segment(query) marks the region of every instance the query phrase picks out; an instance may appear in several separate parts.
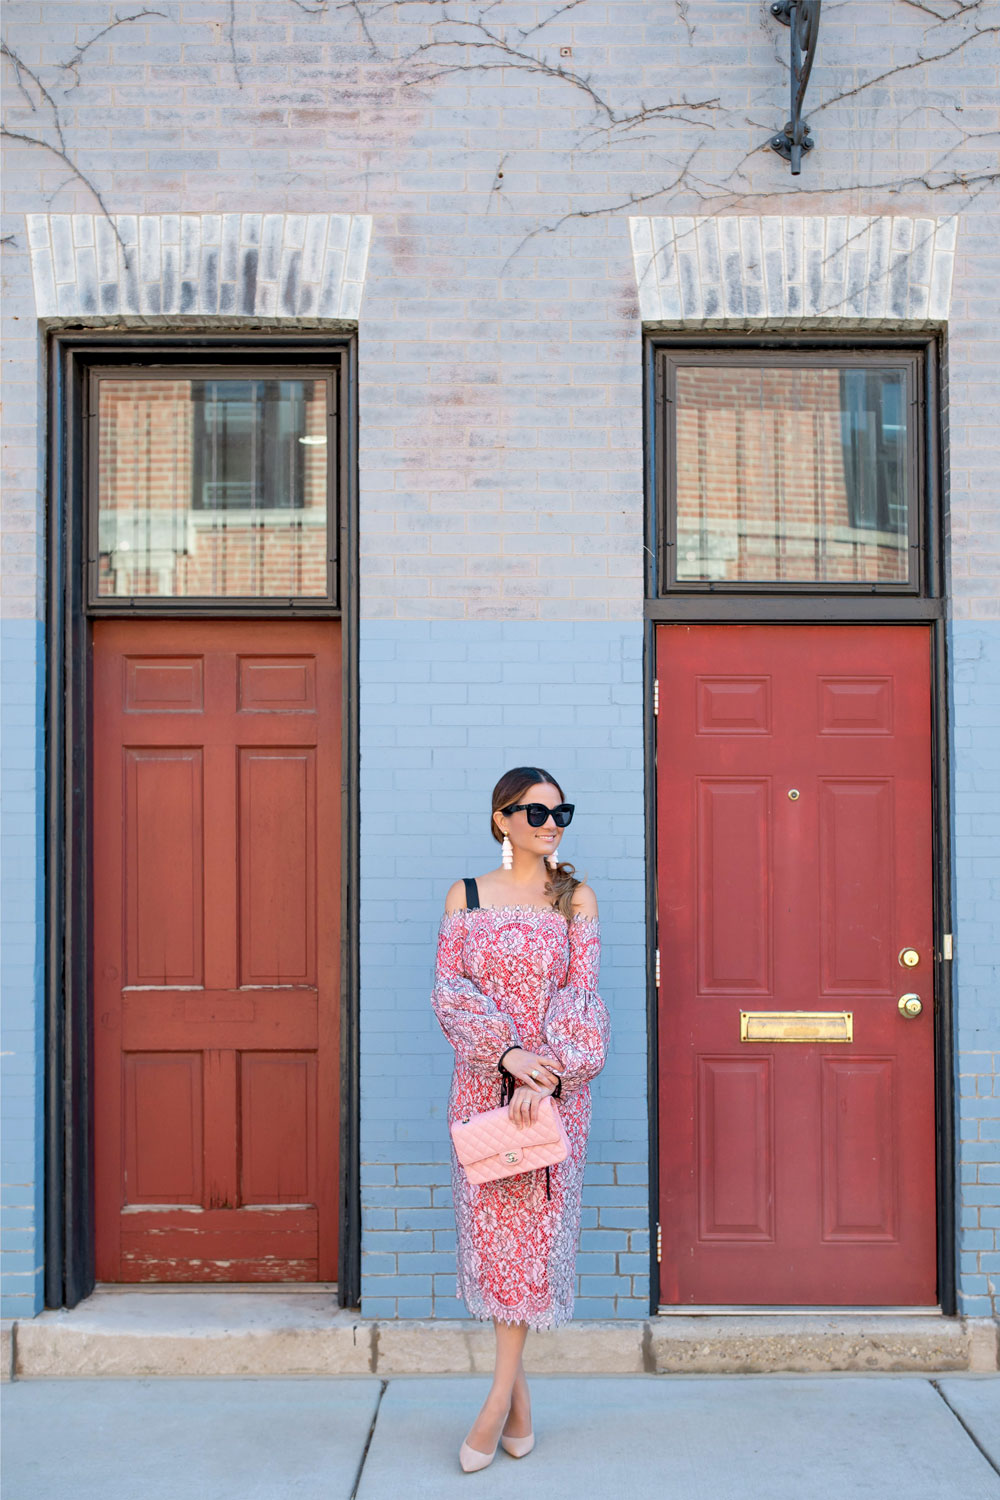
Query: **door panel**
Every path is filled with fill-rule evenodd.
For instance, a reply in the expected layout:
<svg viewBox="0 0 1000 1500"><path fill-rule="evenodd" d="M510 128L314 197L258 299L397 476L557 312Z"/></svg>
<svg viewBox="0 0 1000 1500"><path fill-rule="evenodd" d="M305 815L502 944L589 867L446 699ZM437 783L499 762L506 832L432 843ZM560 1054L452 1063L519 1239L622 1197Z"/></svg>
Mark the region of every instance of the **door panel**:
<svg viewBox="0 0 1000 1500"><path fill-rule="evenodd" d="M703 1240L773 1239L773 1143L771 1069L769 1058L701 1058L698 1063L697 1107L699 1178L699 1236ZM743 1126L738 1137L731 1134L730 1120L738 1118Z"/></svg>
<svg viewBox="0 0 1000 1500"><path fill-rule="evenodd" d="M673 625L656 630L660 709L657 723L660 1144L663 1304L931 1305L936 1301L931 820L930 639L924 627ZM853 1041L741 1041L741 1012L851 1012ZM923 1014L908 1021L896 1004L907 991L921 994ZM917 968L902 967L898 953L906 946L919 951Z"/></svg>
<svg viewBox="0 0 1000 1500"><path fill-rule="evenodd" d="M896 956L891 951L891 925L895 918L893 805L896 791L893 779L843 781L832 778L818 778L820 995L846 1005L850 997L893 993L893 966L899 972Z"/></svg>
<svg viewBox="0 0 1000 1500"><path fill-rule="evenodd" d="M697 782L698 810L698 884L703 896L700 925L698 994L770 994L768 935L770 931L769 892L766 881L769 787L764 781L701 779Z"/></svg>
<svg viewBox="0 0 1000 1500"><path fill-rule="evenodd" d="M895 1239L897 1231L897 1163L899 1151L894 1100L895 1066L894 1059L835 1060L828 1057L822 1061L823 1231L824 1240ZM870 1149L873 1138L880 1144L877 1152Z"/></svg>
<svg viewBox="0 0 1000 1500"><path fill-rule="evenodd" d="M122 748L125 782L125 846L123 876L128 940L124 952L126 982L131 986L160 982L191 985L202 984L204 835L202 818L205 799L203 757L200 748L142 749Z"/></svg>
<svg viewBox="0 0 1000 1500"><path fill-rule="evenodd" d="M339 1084L340 635L338 622L214 620L94 622L94 951L97 1274L104 1281L336 1280Z"/></svg>
<svg viewBox="0 0 1000 1500"><path fill-rule="evenodd" d="M315 798L316 768L314 751L239 749L239 794L240 822L238 850L241 905L240 981L245 985L315 983L315 895L312 878L315 867Z"/></svg>

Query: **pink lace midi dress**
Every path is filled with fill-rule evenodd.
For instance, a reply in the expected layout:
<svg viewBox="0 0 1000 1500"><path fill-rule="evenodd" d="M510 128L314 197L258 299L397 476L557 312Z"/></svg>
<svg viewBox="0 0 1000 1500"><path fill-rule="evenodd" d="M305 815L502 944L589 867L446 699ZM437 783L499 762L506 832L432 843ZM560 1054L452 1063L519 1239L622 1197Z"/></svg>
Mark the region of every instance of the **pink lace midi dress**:
<svg viewBox="0 0 1000 1500"><path fill-rule="evenodd" d="M469 1183L452 1147L452 1179L457 1232L457 1290L474 1318L492 1318L540 1329L556 1327L572 1319L582 1190L591 1108L589 1082L604 1066L610 1031L608 1012L596 989L600 954L599 919L576 916L569 922L552 907L510 906L457 910L442 917L431 1006L456 1055L447 1113L448 1123L500 1105L503 1077L498 1065L504 1051L516 1045L552 1061L563 1073L558 1106L570 1140L570 1155L547 1172L541 1169L477 1186Z"/></svg>

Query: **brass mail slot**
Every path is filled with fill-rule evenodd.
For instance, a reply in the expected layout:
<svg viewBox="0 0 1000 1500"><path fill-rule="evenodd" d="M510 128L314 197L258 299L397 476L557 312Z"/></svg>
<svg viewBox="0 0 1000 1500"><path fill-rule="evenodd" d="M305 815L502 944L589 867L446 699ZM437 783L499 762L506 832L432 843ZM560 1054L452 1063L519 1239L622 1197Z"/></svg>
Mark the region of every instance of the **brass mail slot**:
<svg viewBox="0 0 1000 1500"><path fill-rule="evenodd" d="M745 1042L803 1042L848 1043L853 1042L853 1012L775 1011L740 1011L740 1041Z"/></svg>

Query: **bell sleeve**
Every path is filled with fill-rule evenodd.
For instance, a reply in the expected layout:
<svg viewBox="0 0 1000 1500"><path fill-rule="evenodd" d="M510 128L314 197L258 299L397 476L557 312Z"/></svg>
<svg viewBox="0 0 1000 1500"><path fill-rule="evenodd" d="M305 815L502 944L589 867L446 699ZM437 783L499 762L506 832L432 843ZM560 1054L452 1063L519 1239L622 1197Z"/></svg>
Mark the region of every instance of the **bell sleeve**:
<svg viewBox="0 0 1000 1500"><path fill-rule="evenodd" d="M598 919L577 916L568 925L570 952L566 984L553 994L547 1007L542 1029L544 1040L561 1064L562 1078L560 1098L580 1088L598 1074L604 1065L610 1039L610 1019L606 1006L597 991L600 957L600 930Z"/></svg>
<svg viewBox="0 0 1000 1500"><path fill-rule="evenodd" d="M482 1075L497 1074L501 1057L509 1048L522 1046L513 1020L471 981L462 968L462 952L466 929L466 914L464 908L443 916L439 930L434 983L431 998L432 1008L458 1059Z"/></svg>

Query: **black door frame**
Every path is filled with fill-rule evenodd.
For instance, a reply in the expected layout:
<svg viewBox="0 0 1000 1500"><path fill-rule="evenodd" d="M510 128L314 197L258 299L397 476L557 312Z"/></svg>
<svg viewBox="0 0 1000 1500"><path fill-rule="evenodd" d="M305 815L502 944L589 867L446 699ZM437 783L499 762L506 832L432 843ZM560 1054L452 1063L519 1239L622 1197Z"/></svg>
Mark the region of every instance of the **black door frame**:
<svg viewBox="0 0 1000 1500"><path fill-rule="evenodd" d="M947 688L946 586L943 545L945 508L941 386L945 371L943 334L808 333L801 330L787 334L743 335L736 333L647 333L644 352L645 549L644 696L647 975L647 1083L649 1106L650 1225L659 1226L658 991L656 980L657 919L656 720L653 707L656 670L655 631L658 624L683 622L868 624L901 623L929 626L931 638L932 847L934 932L934 988L938 1299L944 1315L956 1314L955 1104L952 963L942 955L942 937L952 933L952 896ZM658 458L662 392L658 389L657 354L664 348L747 351L910 350L921 353L923 425L920 595L807 591L770 594L759 588L745 592L660 591L658 571L663 476ZM650 1313L659 1309L660 1269L657 1232L650 1235Z"/></svg>
<svg viewBox="0 0 1000 1500"><path fill-rule="evenodd" d="M359 982L358 490L357 477L357 340L353 331L287 335L242 324L237 329L186 334L75 329L51 333L48 344L48 412L49 458L46 517L45 978L45 1306L74 1307L95 1287L94 1196L93 1031L91 995L90 869L91 620L96 614L255 617L324 616L342 621L343 741L342 767L341 1034L338 1304L352 1307L360 1303ZM87 605L87 495L82 425L88 368L95 358L148 358L151 365L182 354L203 360L212 355L254 354L271 361L335 356L342 366L338 527L338 605L309 603L181 604L90 610Z"/></svg>

